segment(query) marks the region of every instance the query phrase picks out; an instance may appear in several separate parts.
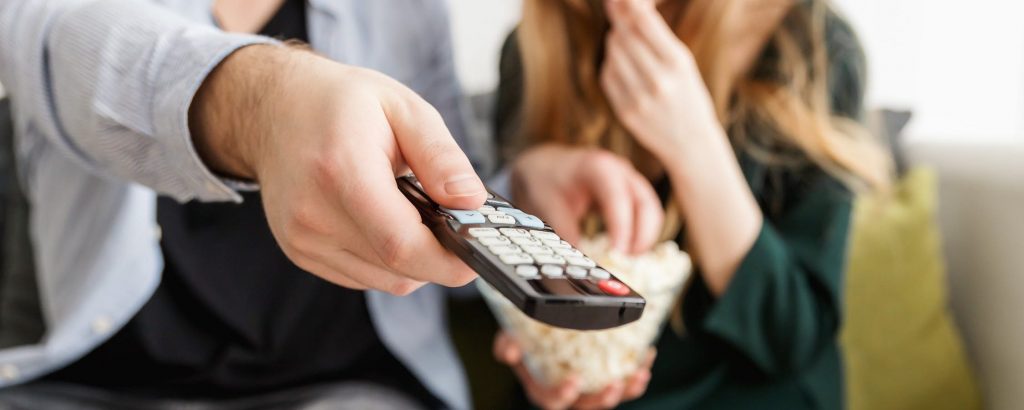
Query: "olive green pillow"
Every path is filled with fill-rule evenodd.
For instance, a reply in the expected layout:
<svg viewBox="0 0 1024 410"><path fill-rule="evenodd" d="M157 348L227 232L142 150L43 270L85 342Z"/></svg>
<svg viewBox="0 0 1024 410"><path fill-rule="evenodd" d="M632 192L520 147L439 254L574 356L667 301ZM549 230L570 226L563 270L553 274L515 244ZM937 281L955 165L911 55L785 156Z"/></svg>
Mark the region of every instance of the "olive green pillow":
<svg viewBox="0 0 1024 410"><path fill-rule="evenodd" d="M947 294L940 236L936 220L937 187L935 173L928 169L916 168L906 174L887 198L861 197L855 204L846 277L844 326L841 335L845 365L848 408L852 410L885 409L976 409L981 407L981 399L965 354L961 339L948 309Z"/></svg>

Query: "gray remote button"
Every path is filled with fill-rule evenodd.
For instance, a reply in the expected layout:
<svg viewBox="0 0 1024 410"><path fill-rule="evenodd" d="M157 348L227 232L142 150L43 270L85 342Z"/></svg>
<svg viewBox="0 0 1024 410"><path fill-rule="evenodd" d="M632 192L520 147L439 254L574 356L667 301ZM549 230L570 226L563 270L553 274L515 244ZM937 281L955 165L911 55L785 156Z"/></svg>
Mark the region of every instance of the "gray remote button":
<svg viewBox="0 0 1024 410"><path fill-rule="evenodd" d="M588 273L587 269L577 266L568 266L565 270L566 274L567 274L571 277L578 279L582 279L586 278Z"/></svg>
<svg viewBox="0 0 1024 410"><path fill-rule="evenodd" d="M522 249L527 253L534 256L541 255L552 255L553 251L549 248L544 246L538 245L522 245Z"/></svg>
<svg viewBox="0 0 1024 410"><path fill-rule="evenodd" d="M460 224L481 224L486 222L484 215L477 211L473 210L458 210L441 207L441 210L455 218Z"/></svg>
<svg viewBox="0 0 1024 410"><path fill-rule="evenodd" d="M478 210L480 213L486 216L492 215L503 214L502 212L496 210L492 207L487 207L491 209L482 209L482 208Z"/></svg>
<svg viewBox="0 0 1024 410"><path fill-rule="evenodd" d="M530 237L530 232L526 230L518 228L500 228L499 230L503 235L511 238L520 237Z"/></svg>
<svg viewBox="0 0 1024 410"><path fill-rule="evenodd" d="M611 274L607 271L603 269L599 268L594 268L589 271L591 276L597 279L609 279Z"/></svg>
<svg viewBox="0 0 1024 410"><path fill-rule="evenodd" d="M568 257L572 256L581 257L585 256L583 253L576 249L566 248L555 248L554 251L557 254L564 257Z"/></svg>
<svg viewBox="0 0 1024 410"><path fill-rule="evenodd" d="M525 245L539 245L537 246L543 245L542 241L536 238L528 236L523 237L513 237L512 242L518 245L524 246Z"/></svg>
<svg viewBox="0 0 1024 410"><path fill-rule="evenodd" d="M548 231L539 230L535 230L530 232L535 237L539 239L546 240L561 240L561 238L556 234L552 232Z"/></svg>
<svg viewBox="0 0 1024 410"><path fill-rule="evenodd" d="M540 229L544 228L544 223L536 216L524 213L509 213L520 225L532 228Z"/></svg>
<svg viewBox="0 0 1024 410"><path fill-rule="evenodd" d="M469 228L468 233L472 236L477 238L486 237L493 237L501 235L497 229L491 228Z"/></svg>
<svg viewBox="0 0 1024 410"><path fill-rule="evenodd" d="M509 238L502 236L491 236L489 237L482 237L478 239L480 243L486 246L505 245L511 244Z"/></svg>
<svg viewBox="0 0 1024 410"><path fill-rule="evenodd" d="M525 213L521 210L516 208L504 207L499 207L501 208L497 208L497 210L508 214L515 214L520 213L518 214Z"/></svg>
<svg viewBox="0 0 1024 410"><path fill-rule="evenodd" d="M554 248L572 249L572 245L563 240L543 240L543 243L547 246Z"/></svg>
<svg viewBox="0 0 1024 410"><path fill-rule="evenodd" d="M499 245L491 246L488 248L490 252L496 255L514 254L521 253L521 249L515 245L508 244L504 245Z"/></svg>
<svg viewBox="0 0 1024 410"><path fill-rule="evenodd" d="M531 265L534 263L533 258L525 254L520 253L516 254L506 254L500 255L500 258L503 263L511 265L519 265L524 264Z"/></svg>
<svg viewBox="0 0 1024 410"><path fill-rule="evenodd" d="M533 256L537 263L543 264L562 265L566 264L566 259L560 256L554 255L550 255L538 254Z"/></svg>
<svg viewBox="0 0 1024 410"><path fill-rule="evenodd" d="M486 205L488 205L496 207L511 207L511 205L507 202L501 200L495 199L492 198L485 201Z"/></svg>
<svg viewBox="0 0 1024 410"><path fill-rule="evenodd" d="M597 264L589 258L585 257L568 257L566 259L570 265L581 266L587 268L594 268Z"/></svg>
<svg viewBox="0 0 1024 410"><path fill-rule="evenodd" d="M515 271L519 276L527 278L531 278L537 276L538 272L538 268L533 265L518 265Z"/></svg>
<svg viewBox="0 0 1024 410"><path fill-rule="evenodd" d="M487 216L487 221L488 219L491 223L500 224L516 224L516 219L511 216L504 214L492 214Z"/></svg>
<svg viewBox="0 0 1024 410"><path fill-rule="evenodd" d="M563 270L561 266L549 265L543 265L540 270L543 275L550 277L557 277L562 276Z"/></svg>

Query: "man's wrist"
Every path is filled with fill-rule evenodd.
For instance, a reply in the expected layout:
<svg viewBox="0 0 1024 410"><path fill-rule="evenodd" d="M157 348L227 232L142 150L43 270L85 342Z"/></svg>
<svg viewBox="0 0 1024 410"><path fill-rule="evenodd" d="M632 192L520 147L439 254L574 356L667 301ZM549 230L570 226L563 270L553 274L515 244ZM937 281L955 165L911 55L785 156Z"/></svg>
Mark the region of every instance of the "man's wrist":
<svg viewBox="0 0 1024 410"><path fill-rule="evenodd" d="M257 180L256 166L270 130L271 120L280 92L281 79L291 65L293 51L285 47L274 45L251 45L239 49L227 57L207 77L196 94L189 111L189 125L195 147L201 159L212 171L228 176L250 180Z"/></svg>

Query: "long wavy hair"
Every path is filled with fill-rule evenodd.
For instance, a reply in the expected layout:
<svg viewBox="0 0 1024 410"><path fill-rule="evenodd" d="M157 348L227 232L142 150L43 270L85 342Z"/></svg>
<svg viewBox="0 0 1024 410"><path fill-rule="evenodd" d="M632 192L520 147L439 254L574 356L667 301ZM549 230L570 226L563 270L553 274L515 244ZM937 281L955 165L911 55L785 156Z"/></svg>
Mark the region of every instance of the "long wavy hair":
<svg viewBox="0 0 1024 410"><path fill-rule="evenodd" d="M774 52L761 53L748 72L736 74L729 58L729 37L749 15L749 0L668 0L658 7L678 37L691 49L714 104L719 119L728 132L734 148L768 165L789 166L810 162L856 190L887 187L891 166L884 150L855 121L833 115L829 101L827 51L825 45L825 20L830 7L821 0L803 0L790 8L780 24L771 33L765 46ZM517 33L523 62L524 90L519 139L530 144L546 142L602 147L631 159L640 171L653 177L660 169L651 155L638 145L616 118L599 84L604 40L609 27L601 0L525 0L523 18ZM763 132L766 126L774 132Z"/></svg>

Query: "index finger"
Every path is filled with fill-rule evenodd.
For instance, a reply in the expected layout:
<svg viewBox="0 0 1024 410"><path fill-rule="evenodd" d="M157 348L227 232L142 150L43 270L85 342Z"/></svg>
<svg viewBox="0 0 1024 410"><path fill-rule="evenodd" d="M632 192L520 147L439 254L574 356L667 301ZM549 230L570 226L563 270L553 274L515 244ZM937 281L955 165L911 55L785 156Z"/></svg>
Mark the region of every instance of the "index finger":
<svg viewBox="0 0 1024 410"><path fill-rule="evenodd" d="M365 239L365 248L371 248L374 255L362 255L364 259L378 261L384 269L415 280L438 283L447 286L461 286L476 277L475 273L452 253L446 250L422 222L419 212L399 190L396 185L390 160L384 152L368 152L365 148L348 150L360 158L349 158L350 161L359 161L361 166L352 168L352 176L341 182L338 206L346 210Z"/></svg>

